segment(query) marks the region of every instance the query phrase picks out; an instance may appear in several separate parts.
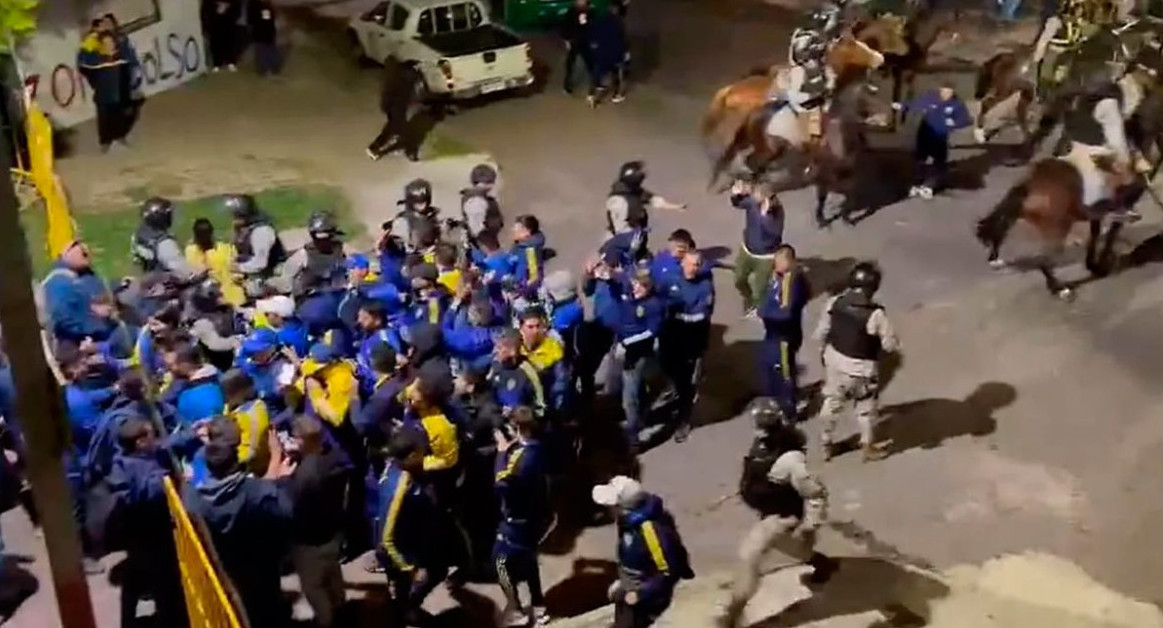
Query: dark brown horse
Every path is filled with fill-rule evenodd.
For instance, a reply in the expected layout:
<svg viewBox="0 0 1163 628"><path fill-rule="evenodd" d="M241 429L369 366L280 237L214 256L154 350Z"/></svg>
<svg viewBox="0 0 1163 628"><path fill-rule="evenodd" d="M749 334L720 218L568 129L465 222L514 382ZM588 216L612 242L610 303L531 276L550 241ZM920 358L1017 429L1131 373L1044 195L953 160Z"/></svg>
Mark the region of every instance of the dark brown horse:
<svg viewBox="0 0 1163 628"><path fill-rule="evenodd" d="M701 136L713 160L713 165L709 187L713 188L723 174L741 154L746 154L747 168L754 174L762 174L772 164L791 153L807 151L803 141L797 138L769 137L765 129L772 112L768 104L768 94L773 81L780 76L786 76L787 68L777 66L764 71L757 71L742 80L722 88L716 92L701 123ZM867 71L883 64L883 55L847 35L836 43L828 52L827 65L837 78L836 85L863 77Z"/></svg>
<svg viewBox="0 0 1163 628"><path fill-rule="evenodd" d="M1023 143L1028 149L1032 136L1029 126L1030 108L1036 99L1037 89L1032 79L1028 77L1034 47L1030 46L1016 50L999 53L988 60L977 73L975 97L981 103L974 130L974 137L980 143L985 143L994 135L1004 128L1005 124L996 126L988 131L985 128L986 116L1000 104L1016 98L1014 121L1022 132Z"/></svg>
<svg viewBox="0 0 1163 628"><path fill-rule="evenodd" d="M884 54L885 63L882 69L891 76L893 84L892 101L899 102L912 97L916 75L927 66L932 48L943 36L958 37L955 28L961 12L940 13L927 9L919 9L910 16L897 18L893 21L893 16L885 16L856 25L852 31L856 38ZM899 37L903 38L904 45L902 49L895 41ZM899 33L888 32L895 26L900 29Z"/></svg>
<svg viewBox="0 0 1163 628"><path fill-rule="evenodd" d="M1065 301L1074 298L1074 290L1058 280L1053 267L1064 249L1065 242L1075 223L1088 221L1090 229L1085 262L1086 269L1095 276L1106 276L1114 267L1113 245L1123 226L1122 220L1112 220L1104 239L1102 233L1103 216L1110 210L1131 205L1143 188L1132 172L1115 166L1109 158L1095 157L1094 162L1102 174L1109 199L1087 208L1084 204L1084 182L1082 173L1071 161L1056 158L1041 160L1033 165L1028 176L1012 188L996 207L978 223L977 237L989 250L989 263L996 268L1008 265L1001 259L999 249L1017 220L1024 220L1035 228L1042 238L1043 250L1035 261L1046 282L1049 291ZM1105 240L1099 252L1099 239Z"/></svg>

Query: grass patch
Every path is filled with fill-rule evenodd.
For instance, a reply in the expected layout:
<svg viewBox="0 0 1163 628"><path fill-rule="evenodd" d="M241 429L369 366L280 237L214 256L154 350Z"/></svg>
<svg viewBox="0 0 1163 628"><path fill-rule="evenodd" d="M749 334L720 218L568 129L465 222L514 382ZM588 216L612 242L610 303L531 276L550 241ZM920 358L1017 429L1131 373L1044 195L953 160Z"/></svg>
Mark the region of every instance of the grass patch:
<svg viewBox="0 0 1163 628"><path fill-rule="evenodd" d="M476 149L469 144L453 137L436 132L428 134L422 147L422 154L425 159L433 159L455 157L476 153Z"/></svg>
<svg viewBox="0 0 1163 628"><path fill-rule="evenodd" d="M139 209L135 204L121 207L73 210L80 236L87 242L92 251L95 269L107 279L137 274L138 270L130 253L130 241L139 224ZM363 233L363 226L352 214L350 202L338 188L327 186L286 186L263 190L254 194L261 209L269 215L279 230L304 228L311 213L320 209L329 209L335 213L341 226L351 239ZM201 217L209 219L215 226L218 240L231 238L231 217L221 208L220 195L177 201L173 233L183 245L191 238L193 221ZM44 248L45 236L44 212L37 206L33 206L21 214L34 272L38 277L44 275L51 263Z"/></svg>

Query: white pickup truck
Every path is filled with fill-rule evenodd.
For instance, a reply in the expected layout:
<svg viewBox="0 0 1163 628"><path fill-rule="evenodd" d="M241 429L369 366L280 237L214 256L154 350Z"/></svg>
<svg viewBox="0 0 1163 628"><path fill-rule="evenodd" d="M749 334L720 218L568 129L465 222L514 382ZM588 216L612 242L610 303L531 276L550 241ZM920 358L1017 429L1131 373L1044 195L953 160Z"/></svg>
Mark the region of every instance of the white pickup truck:
<svg viewBox="0 0 1163 628"><path fill-rule="evenodd" d="M363 56L380 64L390 57L405 61L417 61L429 94L460 99L526 87L533 83L533 63L528 44L511 31L491 22L485 5L478 0L388 0L349 21L348 33Z"/></svg>

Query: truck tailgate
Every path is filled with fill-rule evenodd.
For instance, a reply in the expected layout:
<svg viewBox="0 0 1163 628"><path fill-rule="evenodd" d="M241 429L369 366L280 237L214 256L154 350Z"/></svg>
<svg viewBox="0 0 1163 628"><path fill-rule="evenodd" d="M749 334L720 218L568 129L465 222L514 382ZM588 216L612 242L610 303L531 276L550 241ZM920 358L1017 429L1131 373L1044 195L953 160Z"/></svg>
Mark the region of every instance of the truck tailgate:
<svg viewBox="0 0 1163 628"><path fill-rule="evenodd" d="M488 24L468 31L421 37L420 41L449 61L453 82L457 90L479 86L484 93L505 88L513 79L529 75L529 62L526 43L508 32Z"/></svg>

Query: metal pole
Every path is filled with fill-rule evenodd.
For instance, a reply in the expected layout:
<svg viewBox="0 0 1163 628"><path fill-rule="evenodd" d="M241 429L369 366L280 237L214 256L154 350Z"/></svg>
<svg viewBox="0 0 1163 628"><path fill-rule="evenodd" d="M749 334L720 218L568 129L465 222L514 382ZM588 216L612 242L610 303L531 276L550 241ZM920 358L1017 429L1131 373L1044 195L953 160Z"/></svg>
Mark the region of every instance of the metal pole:
<svg viewBox="0 0 1163 628"><path fill-rule="evenodd" d="M0 279L0 320L16 386L16 412L26 439L27 471L39 511L62 628L97 628L82 563L82 552L79 533L72 511L72 500L64 469L64 457L69 441L66 414L60 389L46 358L32 289L33 282L26 239L20 223L18 203L11 181L8 137L0 139L0 228L0 268L5 269Z"/></svg>

